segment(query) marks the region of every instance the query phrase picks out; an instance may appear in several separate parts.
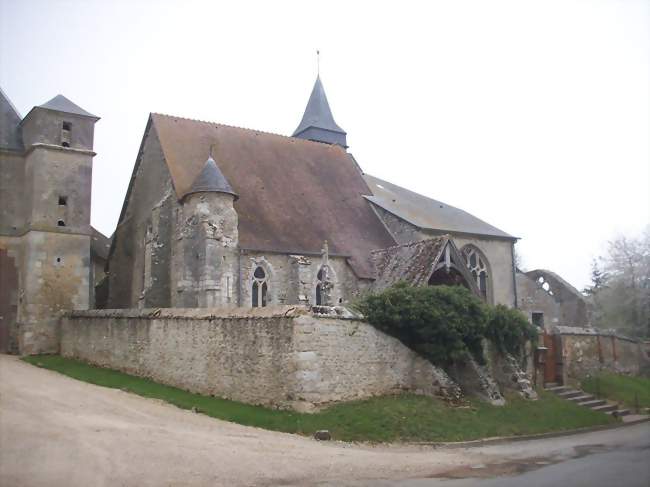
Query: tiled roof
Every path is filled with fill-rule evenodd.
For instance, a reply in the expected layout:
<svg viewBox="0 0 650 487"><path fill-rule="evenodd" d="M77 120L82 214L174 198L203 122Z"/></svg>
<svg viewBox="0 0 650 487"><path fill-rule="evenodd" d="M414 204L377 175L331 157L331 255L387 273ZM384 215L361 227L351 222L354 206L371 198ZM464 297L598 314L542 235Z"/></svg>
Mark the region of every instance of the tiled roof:
<svg viewBox="0 0 650 487"><path fill-rule="evenodd" d="M516 238L468 213L445 203L432 199L365 173L364 177L373 194L366 199L402 219L422 229L449 232L455 232L514 239Z"/></svg>
<svg viewBox="0 0 650 487"><path fill-rule="evenodd" d="M157 114L152 114L152 124L158 135L177 195L180 199L190 191L193 183L205 165L205 158L212 148L220 169L232 188L241 197L234 203L239 219L239 239L241 248L286 253L319 253L325 240L329 242L331 254L347 256L356 274L363 278L374 278L374 269L370 260L370 251L395 245L395 242L363 196L369 194L368 188L355 163L342 147L218 124Z"/></svg>

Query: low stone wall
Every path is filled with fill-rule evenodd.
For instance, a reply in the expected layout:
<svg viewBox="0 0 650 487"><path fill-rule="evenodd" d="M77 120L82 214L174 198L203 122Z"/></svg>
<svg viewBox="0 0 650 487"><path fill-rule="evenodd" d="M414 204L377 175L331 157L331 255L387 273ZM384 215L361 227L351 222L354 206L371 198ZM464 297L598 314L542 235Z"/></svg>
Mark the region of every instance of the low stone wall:
<svg viewBox="0 0 650 487"><path fill-rule="evenodd" d="M61 354L202 394L218 396L244 402L306 411L327 403L405 391L445 397L459 396L459 388L445 373L394 339L361 321L339 317L312 315L306 308L289 306L220 310L198 309L118 310L74 311L64 317L61 324Z"/></svg>
<svg viewBox="0 0 650 487"><path fill-rule="evenodd" d="M578 380L602 370L606 370L618 373L636 375L650 363L647 356L643 352L643 348L640 342L613 333L609 333L591 328L556 327L555 332L561 336L561 348L563 368L562 372L565 381Z"/></svg>

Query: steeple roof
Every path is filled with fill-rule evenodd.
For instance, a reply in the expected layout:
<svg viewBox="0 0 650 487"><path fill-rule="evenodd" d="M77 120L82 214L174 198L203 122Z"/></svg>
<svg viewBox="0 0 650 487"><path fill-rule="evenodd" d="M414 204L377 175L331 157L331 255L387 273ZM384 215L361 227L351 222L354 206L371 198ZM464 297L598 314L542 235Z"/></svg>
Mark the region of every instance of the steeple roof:
<svg viewBox="0 0 650 487"><path fill-rule="evenodd" d="M232 194L237 200L238 196L233 190L228 181L223 174L212 157L211 155L207 160L202 170L195 179L186 195L189 194L203 192L218 192Z"/></svg>
<svg viewBox="0 0 650 487"><path fill-rule="evenodd" d="M318 76L315 83L304 113L303 117L297 129L294 132L292 136L331 144L334 143L346 147L346 133L334 120L320 77Z"/></svg>
<svg viewBox="0 0 650 487"><path fill-rule="evenodd" d="M5 93L0 88L0 148L19 150L23 149L20 127L21 117Z"/></svg>
<svg viewBox="0 0 650 487"><path fill-rule="evenodd" d="M72 102L63 95L59 94L47 102L37 107L61 112L68 113L99 119L100 118L88 112Z"/></svg>

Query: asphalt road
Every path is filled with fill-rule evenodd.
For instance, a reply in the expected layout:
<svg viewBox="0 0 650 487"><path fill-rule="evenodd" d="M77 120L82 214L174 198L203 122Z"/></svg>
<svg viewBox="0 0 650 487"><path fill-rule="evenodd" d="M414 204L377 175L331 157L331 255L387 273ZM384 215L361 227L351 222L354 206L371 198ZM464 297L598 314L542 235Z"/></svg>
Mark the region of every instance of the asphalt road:
<svg viewBox="0 0 650 487"><path fill-rule="evenodd" d="M318 442L309 438L237 425L179 409L163 402L144 398L118 390L95 386L26 364L15 357L0 355L0 486L20 487L131 486L403 486L548 486L558 487L580 485L617 487L638 486L650 487L650 422L616 429L542 440L511 442L489 446L465 448L435 448L411 445L360 445L337 442Z"/></svg>
<svg viewBox="0 0 650 487"><path fill-rule="evenodd" d="M626 430L627 438L605 438L602 443L577 445L568 453L569 457L555 456L505 461L493 464L479 464L454 470L427 478L386 481L353 482L346 484L350 487L372 486L379 487L520 487L650 487L650 429L647 424L632 426Z"/></svg>

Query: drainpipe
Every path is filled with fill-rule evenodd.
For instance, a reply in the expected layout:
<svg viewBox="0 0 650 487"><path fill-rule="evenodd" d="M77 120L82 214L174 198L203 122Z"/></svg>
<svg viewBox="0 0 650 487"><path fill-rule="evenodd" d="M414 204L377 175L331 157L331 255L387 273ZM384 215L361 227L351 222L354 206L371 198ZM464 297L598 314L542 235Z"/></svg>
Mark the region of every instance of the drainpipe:
<svg viewBox="0 0 650 487"><path fill-rule="evenodd" d="M514 308L518 310L518 300L516 280L516 268L514 254L514 247L515 243L514 240L511 244L511 251L512 273L513 280L514 298Z"/></svg>

